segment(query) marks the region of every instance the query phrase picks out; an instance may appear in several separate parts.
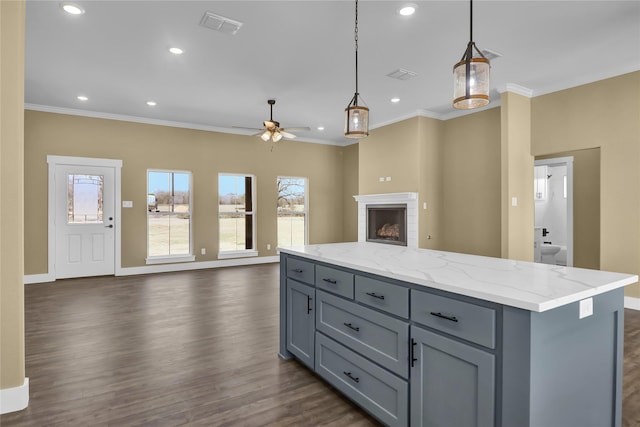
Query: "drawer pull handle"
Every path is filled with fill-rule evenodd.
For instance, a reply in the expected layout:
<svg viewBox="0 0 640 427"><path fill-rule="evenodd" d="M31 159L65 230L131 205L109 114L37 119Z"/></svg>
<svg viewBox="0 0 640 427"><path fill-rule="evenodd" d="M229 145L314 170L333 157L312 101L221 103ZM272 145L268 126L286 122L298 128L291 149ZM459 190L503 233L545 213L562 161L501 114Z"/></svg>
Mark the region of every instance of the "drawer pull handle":
<svg viewBox="0 0 640 427"><path fill-rule="evenodd" d="M458 319L454 316L446 316L439 312L430 312L431 315L448 320L454 322L458 322Z"/></svg>
<svg viewBox="0 0 640 427"><path fill-rule="evenodd" d="M307 314L308 314L312 311L311 304L312 298L309 296L307 296Z"/></svg>
<svg viewBox="0 0 640 427"><path fill-rule="evenodd" d="M355 331L359 331L360 329L359 327L355 327L350 323L343 323L345 326Z"/></svg>
<svg viewBox="0 0 640 427"><path fill-rule="evenodd" d="M417 343L412 337L411 342L411 367L414 367L414 363L418 360L417 359L415 356L415 347Z"/></svg>
<svg viewBox="0 0 640 427"><path fill-rule="evenodd" d="M304 272L304 270L302 269L297 268L299 269L293 269L293 272L296 273L300 274Z"/></svg>
<svg viewBox="0 0 640 427"><path fill-rule="evenodd" d="M359 383L359 377L355 377L350 373L352 372L343 371L343 372L346 376L352 380L357 383Z"/></svg>
<svg viewBox="0 0 640 427"><path fill-rule="evenodd" d="M368 292L365 294L375 298L383 300L385 299L384 295L379 295L374 292Z"/></svg>
<svg viewBox="0 0 640 427"><path fill-rule="evenodd" d="M328 283L333 284L337 284L337 281L334 279L327 278L323 278L322 280Z"/></svg>

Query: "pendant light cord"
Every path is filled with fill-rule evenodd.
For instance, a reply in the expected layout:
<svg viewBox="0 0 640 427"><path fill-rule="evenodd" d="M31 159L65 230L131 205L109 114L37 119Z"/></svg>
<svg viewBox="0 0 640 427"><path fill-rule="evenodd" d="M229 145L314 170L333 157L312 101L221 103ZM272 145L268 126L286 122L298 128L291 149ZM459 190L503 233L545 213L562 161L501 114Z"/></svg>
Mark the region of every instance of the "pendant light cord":
<svg viewBox="0 0 640 427"><path fill-rule="evenodd" d="M356 79L354 101L354 105L357 105L358 89L358 0L355 0L355 28L354 32L355 48L355 71Z"/></svg>
<svg viewBox="0 0 640 427"><path fill-rule="evenodd" d="M470 42L473 42L473 0L470 0Z"/></svg>

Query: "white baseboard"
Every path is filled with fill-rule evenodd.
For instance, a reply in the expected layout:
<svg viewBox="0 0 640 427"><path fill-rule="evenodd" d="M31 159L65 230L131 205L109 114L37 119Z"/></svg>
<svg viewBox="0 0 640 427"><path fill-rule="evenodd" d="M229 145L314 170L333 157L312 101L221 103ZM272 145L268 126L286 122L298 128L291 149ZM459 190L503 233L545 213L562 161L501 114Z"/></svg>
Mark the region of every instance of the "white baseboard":
<svg viewBox="0 0 640 427"><path fill-rule="evenodd" d="M238 266L260 264L279 262L279 256L268 256L266 257L240 258L223 260L196 262L188 263L163 264L134 267L121 268L116 274L116 276L122 276L157 273L194 270Z"/></svg>
<svg viewBox="0 0 640 427"><path fill-rule="evenodd" d="M45 283L50 282L54 282L55 278L53 274L45 273L46 274L41 274L25 275L23 278L23 283L26 284Z"/></svg>
<svg viewBox="0 0 640 427"><path fill-rule="evenodd" d="M236 266L272 263L279 262L280 256L269 256L263 257L241 258L211 261L152 265L137 267L118 268L116 272L115 276L122 276L146 274L169 272L194 270ZM24 284L29 284L53 282L56 280L53 274L43 274L25 275L23 279Z"/></svg>
<svg viewBox="0 0 640 427"><path fill-rule="evenodd" d="M638 310L640 311L640 298L629 297L625 296L624 299L624 307L629 309Z"/></svg>
<svg viewBox="0 0 640 427"><path fill-rule="evenodd" d="M22 386L6 389L0 389L0 414L4 414L19 411L26 408L29 402L29 378L26 377Z"/></svg>

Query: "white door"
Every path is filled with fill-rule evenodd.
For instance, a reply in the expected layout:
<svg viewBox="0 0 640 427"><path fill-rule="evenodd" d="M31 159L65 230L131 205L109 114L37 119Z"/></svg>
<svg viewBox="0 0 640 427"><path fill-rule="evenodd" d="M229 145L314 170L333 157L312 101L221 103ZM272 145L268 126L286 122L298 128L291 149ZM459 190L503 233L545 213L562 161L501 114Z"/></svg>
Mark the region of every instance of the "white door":
<svg viewBox="0 0 640 427"><path fill-rule="evenodd" d="M115 223L115 167L56 164L55 170L55 278L83 277L115 274Z"/></svg>

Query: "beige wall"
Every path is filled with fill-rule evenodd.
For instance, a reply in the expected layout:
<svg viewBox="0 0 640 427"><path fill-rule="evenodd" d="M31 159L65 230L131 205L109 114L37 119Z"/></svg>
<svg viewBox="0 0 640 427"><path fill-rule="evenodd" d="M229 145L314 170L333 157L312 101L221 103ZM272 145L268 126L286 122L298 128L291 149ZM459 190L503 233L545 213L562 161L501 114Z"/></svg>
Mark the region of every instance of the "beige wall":
<svg viewBox="0 0 640 427"><path fill-rule="evenodd" d="M24 136L23 128L25 15L25 1L0 1L0 8L0 190L0 390L22 386L25 379L24 310L23 261L23 207L24 197L23 184L24 164L23 160Z"/></svg>
<svg viewBox="0 0 640 427"><path fill-rule="evenodd" d="M343 240L349 242L354 242L358 240L357 219L357 203L353 197L354 195L358 195L358 186L359 164L358 156L359 154L359 144L353 144L342 149L343 164Z"/></svg>
<svg viewBox="0 0 640 427"><path fill-rule="evenodd" d="M536 160L560 157L573 156L573 218L574 240L573 266L582 268L599 269L600 265L600 148L562 152L536 157Z"/></svg>
<svg viewBox="0 0 640 427"><path fill-rule="evenodd" d="M418 146L419 150L416 156L418 158L419 184L418 190L419 196L419 247L430 249L441 249L444 241L443 212L443 193L442 178L444 149L442 145L443 131L442 121L424 117L417 117L419 132ZM427 203L427 209L424 209L424 203Z"/></svg>
<svg viewBox="0 0 640 427"><path fill-rule="evenodd" d="M444 122L443 159L442 175L444 204L443 209L445 219L443 223L444 239L442 249L449 251L499 257L501 256L501 227L500 190L501 180L500 157L501 150L500 119L500 108L494 108Z"/></svg>
<svg viewBox="0 0 640 427"><path fill-rule="evenodd" d="M640 71L542 96L532 99L532 134L531 149L533 154L538 156L559 152L600 147L600 269L638 274L640 269ZM625 288L625 295L640 298L640 284L635 284Z"/></svg>
<svg viewBox="0 0 640 427"><path fill-rule="evenodd" d="M345 170L343 163L345 148L290 140L277 144L270 153L270 146L253 137L102 119L31 111L25 111L25 167L28 172L25 178L26 214L25 249L27 255L25 269L27 274L47 273L46 243L47 239L47 155L122 159L122 200L133 200L134 208L122 210L122 267L144 266L146 254L146 174L148 169L189 170L193 175L193 232L196 261L208 261L217 259L217 178L218 172L256 174L257 194L257 248L261 256L276 256L276 176L308 177L309 181L309 243L343 242L343 187ZM202 247L207 248L207 255L199 255ZM347 156L352 164L354 153L350 152ZM270 251L265 250L268 243L273 247Z"/></svg>
<svg viewBox="0 0 640 427"><path fill-rule="evenodd" d="M501 198L500 202L502 233L501 256L505 258L528 261L533 261L533 238L534 222L533 177L534 158L531 154L531 99L514 93L506 92L501 95Z"/></svg>

